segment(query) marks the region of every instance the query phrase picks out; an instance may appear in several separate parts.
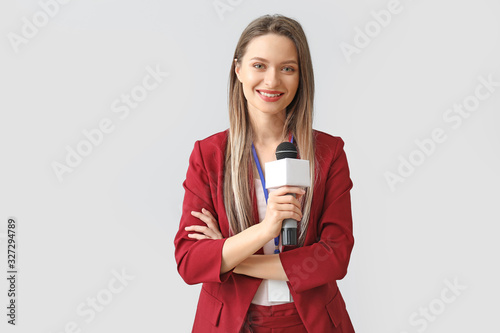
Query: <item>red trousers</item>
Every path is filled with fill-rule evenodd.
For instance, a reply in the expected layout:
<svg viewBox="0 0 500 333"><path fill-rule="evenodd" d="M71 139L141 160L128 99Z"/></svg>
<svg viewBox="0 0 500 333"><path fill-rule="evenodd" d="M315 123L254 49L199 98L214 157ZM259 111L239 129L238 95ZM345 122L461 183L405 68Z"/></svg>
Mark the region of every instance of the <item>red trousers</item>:
<svg viewBox="0 0 500 333"><path fill-rule="evenodd" d="M251 304L247 314L246 320L240 333L308 333L304 326L293 302L283 304L268 306Z"/></svg>

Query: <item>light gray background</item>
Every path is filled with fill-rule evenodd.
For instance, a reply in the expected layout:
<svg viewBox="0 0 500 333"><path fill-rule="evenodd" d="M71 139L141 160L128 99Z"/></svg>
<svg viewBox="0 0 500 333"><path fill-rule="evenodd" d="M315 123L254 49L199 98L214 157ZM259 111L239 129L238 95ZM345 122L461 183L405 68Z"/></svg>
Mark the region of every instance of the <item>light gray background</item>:
<svg viewBox="0 0 500 333"><path fill-rule="evenodd" d="M201 285L187 286L175 270L173 239L178 226L183 195L182 185L194 141L227 128L227 84L232 55L240 33L249 22L262 14L279 13L296 18L302 25L310 42L316 81L315 128L343 138L353 180L352 201L355 243L348 274L339 284L357 332L377 333L450 332L491 332L496 330L499 292L498 246L499 152L499 86L457 129L443 119L446 110L474 95L479 75L500 83L500 3L493 0L456 1L402 0L390 23L348 62L339 47L343 43L355 44L356 27L362 30L374 20L371 12L386 9L390 1L280 1L220 0L230 8L219 16L212 1L69 1L16 53L8 37L10 33L22 34L23 16L30 20L42 10L38 1L19 0L0 3L0 110L1 183L0 206L1 277L6 273L6 226L9 215L18 218L18 326L6 325L7 280L0 281L1 332L65 332L65 325L74 321L81 332L190 332ZM74 149L85 138L81 131L95 129L103 118L111 119L115 127L61 183L52 169L53 161L64 163L68 145ZM400 155L407 158L419 148L414 141L428 139L435 128L442 128L447 138L392 192L383 174L397 171ZM112 111L111 103L141 84L149 66L170 73L124 120ZM98 296L107 303L92 319L77 313L77 307ZM109 293L108 284L115 283L113 270L132 276L120 293ZM436 314L425 326L409 321L420 309L431 307ZM467 288L452 293L446 281Z"/></svg>

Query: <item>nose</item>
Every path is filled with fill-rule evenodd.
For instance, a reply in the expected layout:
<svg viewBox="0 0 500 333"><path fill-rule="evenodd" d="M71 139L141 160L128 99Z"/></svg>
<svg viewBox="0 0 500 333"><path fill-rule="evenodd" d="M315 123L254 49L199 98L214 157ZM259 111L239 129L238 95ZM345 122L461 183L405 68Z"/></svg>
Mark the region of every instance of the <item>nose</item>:
<svg viewBox="0 0 500 333"><path fill-rule="evenodd" d="M267 86L271 88L279 86L280 82L279 74L277 70L275 68L271 67L266 71L264 81L266 85Z"/></svg>

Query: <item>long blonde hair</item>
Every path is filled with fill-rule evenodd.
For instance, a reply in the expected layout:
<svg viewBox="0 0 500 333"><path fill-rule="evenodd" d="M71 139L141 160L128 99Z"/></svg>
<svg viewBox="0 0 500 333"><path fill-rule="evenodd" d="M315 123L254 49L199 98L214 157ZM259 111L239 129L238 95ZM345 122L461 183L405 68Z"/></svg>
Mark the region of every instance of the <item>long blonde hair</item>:
<svg viewBox="0 0 500 333"><path fill-rule="evenodd" d="M228 97L230 126L226 150L224 185L224 202L231 232L236 234L254 224L253 203L251 194L255 187L249 182L249 175L252 168L252 154L251 149L253 133L249 117L242 84L237 78L235 71L236 63L240 64L249 43L253 38L272 33L287 37L294 42L298 54L299 70L299 84L295 97L287 108L283 136L290 132L294 134L294 138L301 159L310 160L310 168L311 186L306 192L302 199L303 218L299 223L298 245L303 246L310 216L315 173L314 142L312 126L313 118L314 80L312 64L309 48L305 34L300 24L291 18L276 14L261 16L250 23L242 33L236 47L230 72L229 92Z"/></svg>

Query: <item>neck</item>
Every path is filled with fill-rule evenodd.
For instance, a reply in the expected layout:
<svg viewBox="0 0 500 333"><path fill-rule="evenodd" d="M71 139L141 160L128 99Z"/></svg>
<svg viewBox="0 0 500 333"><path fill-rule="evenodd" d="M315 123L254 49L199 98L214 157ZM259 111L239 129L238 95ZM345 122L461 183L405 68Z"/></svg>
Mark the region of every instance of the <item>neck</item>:
<svg viewBox="0 0 500 333"><path fill-rule="evenodd" d="M274 148L278 142L279 143L283 141L283 129L285 122L285 110L284 112L275 115L261 114L257 116L255 115L250 117L254 135L254 145L259 146L265 146L272 145Z"/></svg>

